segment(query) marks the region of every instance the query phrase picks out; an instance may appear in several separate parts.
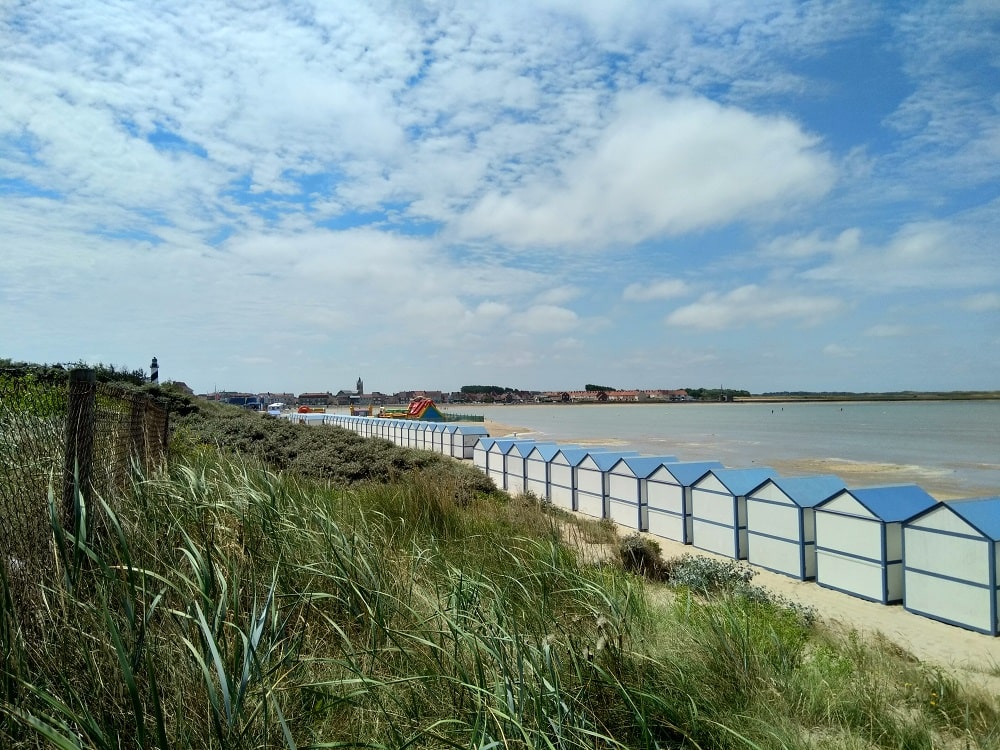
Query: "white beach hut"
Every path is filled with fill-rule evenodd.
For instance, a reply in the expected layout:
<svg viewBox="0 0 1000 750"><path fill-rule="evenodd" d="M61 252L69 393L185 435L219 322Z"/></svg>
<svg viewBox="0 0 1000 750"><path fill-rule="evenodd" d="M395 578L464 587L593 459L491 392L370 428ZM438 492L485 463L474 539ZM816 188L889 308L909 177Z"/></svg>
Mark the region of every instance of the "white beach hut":
<svg viewBox="0 0 1000 750"><path fill-rule="evenodd" d="M654 470L646 479L646 509L645 530L652 534L690 545L692 533L691 504L691 486L711 470L724 468L719 461L701 461L699 462L683 462L664 464Z"/></svg>
<svg viewBox="0 0 1000 750"><path fill-rule="evenodd" d="M457 424L451 423L445 424L441 434L441 443L440 450L443 455L452 456L452 446L454 433L458 428Z"/></svg>
<svg viewBox="0 0 1000 750"><path fill-rule="evenodd" d="M573 510L576 485L575 466L584 459L593 448L578 448L563 446L553 454L549 462L549 497L553 505L568 510Z"/></svg>
<svg viewBox="0 0 1000 750"><path fill-rule="evenodd" d="M580 446L550 443L536 443L525 459L525 492L530 493L543 500L551 500L550 491L550 468L549 463L557 451L564 449L578 449Z"/></svg>
<svg viewBox="0 0 1000 750"><path fill-rule="evenodd" d="M490 450L496 440L487 436L482 436L475 445L473 451L473 462L475 466L489 477L489 462Z"/></svg>
<svg viewBox="0 0 1000 750"><path fill-rule="evenodd" d="M401 447L410 448L414 447L415 441L415 434L417 426L417 422L413 420L405 420L401 432Z"/></svg>
<svg viewBox="0 0 1000 750"><path fill-rule="evenodd" d="M547 445L533 441L517 442L505 457L506 464L505 468L506 488L509 493L516 496L525 494L526 490L528 459L538 446ZM547 444L554 447L555 444Z"/></svg>
<svg viewBox="0 0 1000 750"><path fill-rule="evenodd" d="M903 523L904 607L909 611L947 623L994 636L1000 635L1000 587L1000 496L941 502Z"/></svg>
<svg viewBox="0 0 1000 750"><path fill-rule="evenodd" d="M608 518L620 525L633 530L645 531L647 526L647 478L667 463L676 463L678 459L674 456L630 456L619 459L608 471L608 497L607 504Z"/></svg>
<svg viewBox="0 0 1000 750"><path fill-rule="evenodd" d="M437 423L425 421L422 421L417 429L417 448L423 450L428 451L432 450L432 435Z"/></svg>
<svg viewBox="0 0 1000 750"><path fill-rule="evenodd" d="M916 485L891 485L858 489L845 489L815 507L816 543L816 581L819 585L883 604L899 603L903 598L902 525L906 521L936 504L936 500Z"/></svg>
<svg viewBox="0 0 1000 750"><path fill-rule="evenodd" d="M845 489L845 483L836 476L818 475L792 478L778 477L769 479L748 495L746 499L748 562L803 581L815 578L816 561L814 507Z"/></svg>
<svg viewBox="0 0 1000 750"><path fill-rule="evenodd" d="M451 455L456 458L463 459L472 459L475 447L480 440L489 437L487 430L483 426L463 425L459 425L453 434L452 441Z"/></svg>
<svg viewBox="0 0 1000 750"><path fill-rule="evenodd" d="M535 441L531 440L507 438L500 438L495 440L489 450L488 476L492 478L497 487L504 490L508 490L508 455L518 444L529 444L533 445Z"/></svg>
<svg viewBox="0 0 1000 750"><path fill-rule="evenodd" d="M600 519L608 517L609 470L622 458L628 456L638 456L637 452L606 451L589 451L585 457L575 465L575 473L574 510L583 514Z"/></svg>
<svg viewBox="0 0 1000 750"><path fill-rule="evenodd" d="M390 419L389 439L396 445L401 445L402 441L402 432L404 420L394 419Z"/></svg>
<svg viewBox="0 0 1000 750"><path fill-rule="evenodd" d="M431 443L430 448L434 453L443 454L444 438L447 433L448 427L446 423L440 422L433 425L431 429Z"/></svg>
<svg viewBox="0 0 1000 750"><path fill-rule="evenodd" d="M692 545L696 547L735 559L747 559L746 497L768 479L778 476L775 471L767 467L745 469L712 469L691 486Z"/></svg>

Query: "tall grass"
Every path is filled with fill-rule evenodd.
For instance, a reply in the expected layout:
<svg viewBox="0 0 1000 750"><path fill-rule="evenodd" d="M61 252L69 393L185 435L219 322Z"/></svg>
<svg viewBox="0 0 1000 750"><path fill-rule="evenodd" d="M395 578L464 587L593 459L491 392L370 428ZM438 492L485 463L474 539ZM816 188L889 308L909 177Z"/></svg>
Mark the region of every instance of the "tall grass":
<svg viewBox="0 0 1000 750"><path fill-rule="evenodd" d="M343 489L201 449L174 463L168 474L139 477L132 494L114 505L78 495L79 517L101 514L107 532L93 539L51 522L56 575L36 583L39 605L25 612L0 578L0 747L244 748L410 747L671 748L997 747L998 703L882 644L837 636L779 603L727 592L714 596L645 582L612 563L593 564L565 541L571 520L534 501L469 490L477 485L454 467L421 466L384 484L362 483ZM572 538L607 538L607 528L594 528Z"/></svg>

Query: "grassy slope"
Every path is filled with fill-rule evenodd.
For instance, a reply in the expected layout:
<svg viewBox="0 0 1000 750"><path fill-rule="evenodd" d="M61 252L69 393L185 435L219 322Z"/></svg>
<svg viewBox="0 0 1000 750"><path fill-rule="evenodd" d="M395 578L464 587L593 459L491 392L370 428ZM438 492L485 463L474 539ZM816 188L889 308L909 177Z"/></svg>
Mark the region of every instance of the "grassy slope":
<svg viewBox="0 0 1000 750"><path fill-rule="evenodd" d="M115 533L93 548L68 552L36 608L15 605L5 587L0 619L0 746L7 747L328 747L641 747L984 748L1000 746L1000 708L994 698L972 692L885 644L835 637L799 613L717 577L712 596L643 581L616 565L585 565L565 540L567 526L584 539L606 539L607 527L576 522L530 501L502 498L474 469L337 430L285 425L254 415L222 410L181 419L170 473L144 479L122 507ZM707 588L715 570L685 578L694 589ZM218 445L239 449L240 457L218 452Z"/></svg>

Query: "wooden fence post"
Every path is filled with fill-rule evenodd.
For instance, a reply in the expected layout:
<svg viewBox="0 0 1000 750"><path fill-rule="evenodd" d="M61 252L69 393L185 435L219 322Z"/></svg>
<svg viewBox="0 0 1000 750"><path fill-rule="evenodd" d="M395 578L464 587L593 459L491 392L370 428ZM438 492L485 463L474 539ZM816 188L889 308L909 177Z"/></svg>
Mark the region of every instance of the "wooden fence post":
<svg viewBox="0 0 1000 750"><path fill-rule="evenodd" d="M130 455L145 468L148 466L148 451L146 429L146 404L143 396L133 393L130 397Z"/></svg>
<svg viewBox="0 0 1000 750"><path fill-rule="evenodd" d="M65 446L65 464L62 501L63 522L71 521L74 533L78 533L78 523L75 489L77 480L81 492L86 500L91 500L91 483L96 415L96 374L94 370L81 368L70 371Z"/></svg>

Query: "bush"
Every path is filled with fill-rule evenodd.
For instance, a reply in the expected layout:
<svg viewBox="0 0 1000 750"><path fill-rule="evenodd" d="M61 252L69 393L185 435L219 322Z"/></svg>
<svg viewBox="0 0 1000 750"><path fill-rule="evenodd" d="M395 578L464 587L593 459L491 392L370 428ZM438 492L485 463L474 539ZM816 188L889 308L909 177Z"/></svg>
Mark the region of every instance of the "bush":
<svg viewBox="0 0 1000 750"><path fill-rule="evenodd" d="M663 580L666 576L665 565L660 546L655 540L637 533L632 533L625 537L619 544L619 557L625 570L652 580Z"/></svg>
<svg viewBox="0 0 1000 750"><path fill-rule="evenodd" d="M662 577L672 586L685 588L702 596L720 594L732 594L752 602L771 605L791 611L807 625L812 625L818 617L814 608L790 600L751 583L757 573L749 564L735 560L722 561L706 557L686 554L678 558L673 558L662 564Z"/></svg>

